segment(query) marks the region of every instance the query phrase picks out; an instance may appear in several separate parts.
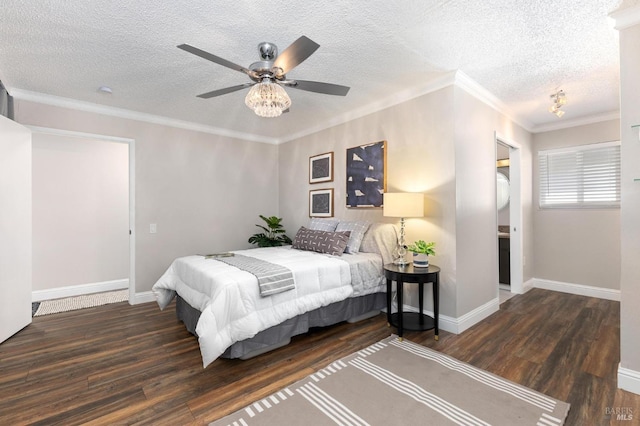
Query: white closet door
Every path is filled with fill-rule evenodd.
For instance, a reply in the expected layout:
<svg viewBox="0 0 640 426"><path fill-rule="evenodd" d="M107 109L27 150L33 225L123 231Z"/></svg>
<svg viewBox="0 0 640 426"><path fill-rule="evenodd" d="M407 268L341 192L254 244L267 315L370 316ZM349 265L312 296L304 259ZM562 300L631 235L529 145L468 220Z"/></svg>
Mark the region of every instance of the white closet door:
<svg viewBox="0 0 640 426"><path fill-rule="evenodd" d="M0 343L4 341L31 323L32 263L32 196L31 192L32 172L31 133L29 129L0 115Z"/></svg>

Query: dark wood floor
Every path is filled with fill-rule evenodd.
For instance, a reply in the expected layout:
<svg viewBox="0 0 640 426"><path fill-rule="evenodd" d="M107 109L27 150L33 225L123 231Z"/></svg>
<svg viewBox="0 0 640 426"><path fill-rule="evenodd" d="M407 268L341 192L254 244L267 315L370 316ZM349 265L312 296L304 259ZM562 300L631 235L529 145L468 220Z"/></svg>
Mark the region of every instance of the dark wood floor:
<svg viewBox="0 0 640 426"><path fill-rule="evenodd" d="M296 338L286 347L248 361L218 360L203 370L196 339L176 320L173 305L162 313L155 303L133 306L122 303L101 307L34 318L33 324L0 345L0 424L65 424L206 424L296 381L337 359L388 336L391 332L383 315L357 324L344 324L317 330ZM616 389L616 371L619 360L619 303L536 289L526 294L513 297L502 305L500 311L460 335L441 332L440 342L433 341L433 331L405 334L406 338L572 404L566 425L635 425L640 414L640 396ZM632 410L634 421L618 421L608 413L617 407Z"/></svg>

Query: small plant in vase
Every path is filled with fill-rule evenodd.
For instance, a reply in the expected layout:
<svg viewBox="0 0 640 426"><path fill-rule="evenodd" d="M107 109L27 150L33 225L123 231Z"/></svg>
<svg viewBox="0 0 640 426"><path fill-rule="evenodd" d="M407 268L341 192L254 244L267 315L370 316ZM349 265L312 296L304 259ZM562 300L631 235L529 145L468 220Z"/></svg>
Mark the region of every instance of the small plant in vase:
<svg viewBox="0 0 640 426"><path fill-rule="evenodd" d="M407 250L413 253L413 261L414 267L429 267L429 255L435 255L435 242L430 242L428 243L423 240L418 240L413 244L408 246Z"/></svg>

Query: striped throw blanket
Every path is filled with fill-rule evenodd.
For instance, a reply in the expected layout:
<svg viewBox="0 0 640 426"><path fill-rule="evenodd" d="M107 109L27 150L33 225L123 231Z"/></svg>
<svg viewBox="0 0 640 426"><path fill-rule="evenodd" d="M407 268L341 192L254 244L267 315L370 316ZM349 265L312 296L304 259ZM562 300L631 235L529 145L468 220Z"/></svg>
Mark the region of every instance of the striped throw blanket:
<svg viewBox="0 0 640 426"><path fill-rule="evenodd" d="M218 257L214 259L225 263L252 274L257 278L259 286L260 295L264 297L290 290L295 288L295 283L292 272L286 267L259 259L251 257L235 254L234 256L226 257Z"/></svg>

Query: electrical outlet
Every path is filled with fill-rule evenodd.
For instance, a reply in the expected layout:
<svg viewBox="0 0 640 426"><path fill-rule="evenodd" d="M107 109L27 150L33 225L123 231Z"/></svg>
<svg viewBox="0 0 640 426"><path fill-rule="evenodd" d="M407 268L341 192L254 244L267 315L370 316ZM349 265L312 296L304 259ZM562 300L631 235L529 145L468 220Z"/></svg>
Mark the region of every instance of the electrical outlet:
<svg viewBox="0 0 640 426"><path fill-rule="evenodd" d="M153 234L157 233L157 224L150 224L149 231L152 235Z"/></svg>

